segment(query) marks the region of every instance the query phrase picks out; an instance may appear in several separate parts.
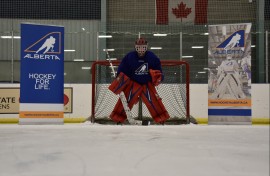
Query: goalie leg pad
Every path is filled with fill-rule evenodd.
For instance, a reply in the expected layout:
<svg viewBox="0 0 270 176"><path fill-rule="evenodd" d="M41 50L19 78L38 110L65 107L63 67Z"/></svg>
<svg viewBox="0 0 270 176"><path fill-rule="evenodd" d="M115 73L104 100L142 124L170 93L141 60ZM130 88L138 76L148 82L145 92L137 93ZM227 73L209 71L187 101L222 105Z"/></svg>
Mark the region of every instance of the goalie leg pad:
<svg viewBox="0 0 270 176"><path fill-rule="evenodd" d="M242 99L246 98L246 97L242 89L241 83L239 79L236 75L231 75L230 74L231 78L229 82L229 86L231 87L232 91L237 99Z"/></svg>
<svg viewBox="0 0 270 176"><path fill-rule="evenodd" d="M121 100L119 99L116 104L114 108L114 109L110 115L110 117L113 121L123 123L127 118L126 114L123 107Z"/></svg>
<svg viewBox="0 0 270 176"><path fill-rule="evenodd" d="M138 83L131 80L130 83L127 88L124 92L128 102L128 104L131 104L133 108L133 106L135 103L136 105L139 100L139 97L143 89L143 87L139 84Z"/></svg>
<svg viewBox="0 0 270 176"><path fill-rule="evenodd" d="M155 122L160 123L162 123L169 119L169 115L163 103L162 104L162 100L159 96L153 84L152 83L148 83L148 84L143 86L143 90L141 95L142 99L143 103L144 102L150 113Z"/></svg>
<svg viewBox="0 0 270 176"><path fill-rule="evenodd" d="M226 74L221 74L221 75L218 80L217 87L217 88L213 94L211 98L216 99L222 99L224 95L226 92L227 85L226 85L228 81L228 75Z"/></svg>
<svg viewBox="0 0 270 176"><path fill-rule="evenodd" d="M128 84L129 84L130 80L130 78L123 73L121 71L120 73L117 77L111 84L108 88L110 89L108 90L110 90L117 95L118 94L125 89Z"/></svg>
<svg viewBox="0 0 270 176"><path fill-rule="evenodd" d="M142 90L142 86L139 84L131 80L130 80L129 84L124 91L124 93L126 97L128 105L128 106L130 109L131 110L134 105L139 101L139 95L141 94ZM112 112L110 116L111 119L116 122L120 122L123 123L127 118L127 116L125 112L124 108L120 99L120 97Z"/></svg>

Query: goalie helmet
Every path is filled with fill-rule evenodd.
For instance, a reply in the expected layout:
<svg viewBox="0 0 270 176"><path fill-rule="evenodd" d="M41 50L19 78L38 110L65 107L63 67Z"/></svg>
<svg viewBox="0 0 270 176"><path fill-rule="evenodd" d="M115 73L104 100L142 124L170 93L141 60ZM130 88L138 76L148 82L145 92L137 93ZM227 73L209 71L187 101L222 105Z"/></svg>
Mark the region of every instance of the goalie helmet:
<svg viewBox="0 0 270 176"><path fill-rule="evenodd" d="M232 59L232 55L230 54L229 53L226 57L227 60L231 60Z"/></svg>
<svg viewBox="0 0 270 176"><path fill-rule="evenodd" d="M145 54L147 50L148 46L148 42L143 38L138 38L135 42L135 49L138 54L139 57L143 57Z"/></svg>

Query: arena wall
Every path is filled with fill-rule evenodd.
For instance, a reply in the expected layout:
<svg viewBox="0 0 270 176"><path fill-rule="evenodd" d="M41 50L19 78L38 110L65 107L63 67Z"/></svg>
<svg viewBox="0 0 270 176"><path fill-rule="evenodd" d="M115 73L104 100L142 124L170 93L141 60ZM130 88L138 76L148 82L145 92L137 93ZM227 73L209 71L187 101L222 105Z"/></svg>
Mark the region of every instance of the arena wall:
<svg viewBox="0 0 270 176"><path fill-rule="evenodd" d="M72 113L65 113L65 122L82 122L86 120L90 117L91 111L91 84L65 84L65 87L72 87L73 92L72 99ZM270 101L270 84L252 84L252 119L253 123L269 123L270 111L269 113ZM199 123L207 123L208 109L208 84L190 84L190 111L192 116L197 119ZM0 123L18 123L18 114L0 114ZM19 84L1 84L0 88L10 87L11 88L19 88Z"/></svg>

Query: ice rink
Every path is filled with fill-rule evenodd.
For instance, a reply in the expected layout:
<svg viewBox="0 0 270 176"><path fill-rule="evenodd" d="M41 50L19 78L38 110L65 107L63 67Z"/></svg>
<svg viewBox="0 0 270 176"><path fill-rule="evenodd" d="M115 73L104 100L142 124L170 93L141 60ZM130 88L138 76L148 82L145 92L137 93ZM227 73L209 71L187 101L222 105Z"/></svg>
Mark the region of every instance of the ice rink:
<svg viewBox="0 0 270 176"><path fill-rule="evenodd" d="M269 176L269 126L240 126L196 125L160 126L122 126L104 125L84 123L85 124L45 125L25 125L25 126L14 124L0 125L0 158L1 162L0 167L0 176Z"/></svg>

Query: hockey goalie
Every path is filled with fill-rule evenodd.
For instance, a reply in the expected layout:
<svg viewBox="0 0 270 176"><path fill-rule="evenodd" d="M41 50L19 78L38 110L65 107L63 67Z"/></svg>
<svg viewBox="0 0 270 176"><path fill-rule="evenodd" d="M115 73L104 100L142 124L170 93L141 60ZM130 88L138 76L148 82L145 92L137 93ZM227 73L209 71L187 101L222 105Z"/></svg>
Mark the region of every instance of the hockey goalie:
<svg viewBox="0 0 270 176"><path fill-rule="evenodd" d="M222 61L221 65L218 67L218 71L217 75L218 77L217 86L215 91L212 95L211 99L224 99L225 95L227 95L226 99L242 99L246 98L246 97L242 89L242 84L240 80L239 71L239 66L235 60L233 60L231 55L227 55L226 60Z"/></svg>
<svg viewBox="0 0 270 176"><path fill-rule="evenodd" d="M248 86L251 87L251 57L249 53L248 55L247 55L243 58L242 58L241 62L241 66L246 75L248 82Z"/></svg>
<svg viewBox="0 0 270 176"><path fill-rule="evenodd" d="M138 103L140 97L146 106L155 122L162 124L169 118L169 115L163 104L161 99L157 93L156 88L164 78L162 71L160 60L153 52L147 50L148 46L148 42L143 38L140 38L135 41L135 50L128 53L122 60L119 66L117 71L117 75L116 79L112 82L109 88L113 93L118 94L123 91L127 100L128 106L131 110L134 105ZM116 104L111 114L110 113L110 118L117 123L123 123L127 118L124 108L120 99L119 99Z"/></svg>

